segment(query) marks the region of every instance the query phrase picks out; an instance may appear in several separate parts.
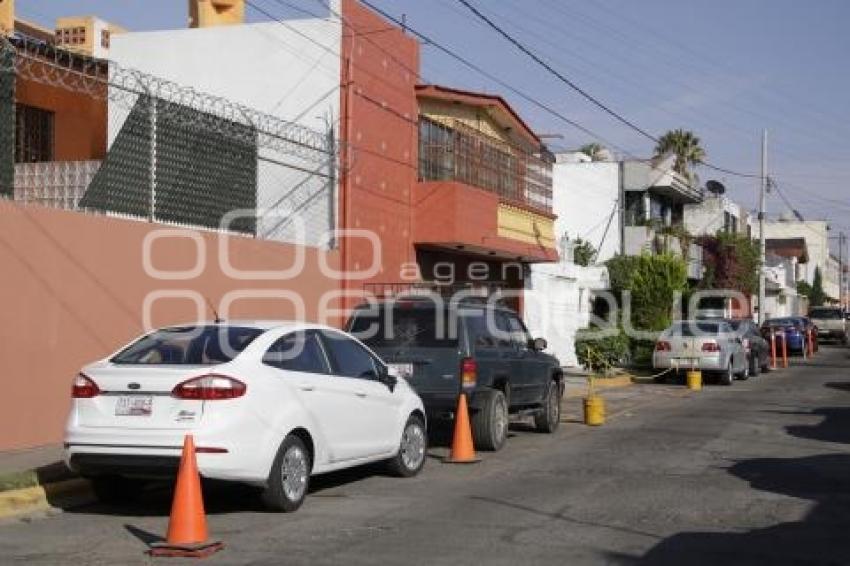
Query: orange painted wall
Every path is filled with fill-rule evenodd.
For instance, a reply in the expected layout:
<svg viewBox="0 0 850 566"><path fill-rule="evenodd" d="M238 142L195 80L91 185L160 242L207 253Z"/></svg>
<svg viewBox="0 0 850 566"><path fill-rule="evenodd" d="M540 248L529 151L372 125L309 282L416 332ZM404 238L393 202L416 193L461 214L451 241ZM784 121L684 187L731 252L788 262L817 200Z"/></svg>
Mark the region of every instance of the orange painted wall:
<svg viewBox="0 0 850 566"><path fill-rule="evenodd" d="M161 281L147 275L143 263L143 241L146 235L163 226L0 201L0 313L0 359L4 384L0 407L0 451L60 442L69 404L70 381L82 365L103 357L142 332L142 308L145 297L153 290L193 289L217 304L226 293L236 290L294 290L304 298L307 318L315 321L321 294L338 288L338 283L323 276L318 269L319 255L324 253L330 267L338 267L338 253L306 248L305 270L292 280L242 281L232 279L223 272L218 258L218 234L197 231L205 245L205 270L195 279L184 281ZM240 237L227 237L235 267L243 269L284 269L292 264L295 246ZM196 244L187 238L156 241L150 248L152 265L161 270L191 270L198 256ZM290 318L294 309L282 299L266 298L234 302L231 318ZM153 323L160 325L196 320L196 307L186 299L164 299L153 306Z"/></svg>
<svg viewBox="0 0 850 566"><path fill-rule="evenodd" d="M18 78L16 85L16 102L55 112L54 123L55 133L54 160L59 161L90 160L103 159L106 153L107 141L107 101L103 98L94 98L88 95L68 89L51 86L30 80Z"/></svg>
<svg viewBox="0 0 850 566"><path fill-rule="evenodd" d="M416 262L413 241L413 192L417 178L418 114L415 86L418 80L419 58L419 43L398 28L387 30L392 25L354 0L344 0L342 4L345 21L342 38L342 85L348 85L341 89L342 136L348 151L341 177L340 222L343 228L373 230L381 241L381 271L367 280L354 280L348 283L349 290L362 290L365 282L398 282L403 262ZM372 246L360 238L349 238L342 242L343 262L349 272L364 269L372 262Z"/></svg>

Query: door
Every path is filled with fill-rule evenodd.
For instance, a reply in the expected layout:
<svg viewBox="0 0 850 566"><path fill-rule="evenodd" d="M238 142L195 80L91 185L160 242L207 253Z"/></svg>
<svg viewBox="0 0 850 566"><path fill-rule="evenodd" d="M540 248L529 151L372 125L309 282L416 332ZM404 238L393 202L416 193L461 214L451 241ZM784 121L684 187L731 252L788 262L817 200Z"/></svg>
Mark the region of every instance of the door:
<svg viewBox="0 0 850 566"><path fill-rule="evenodd" d="M520 381L523 387L523 404L534 404L541 401L549 381L549 361L539 352L530 347L531 338L524 324L515 313L505 313L511 333L512 342L517 354L516 368L514 378Z"/></svg>
<svg viewBox="0 0 850 566"><path fill-rule="evenodd" d="M460 315L469 351L477 363L477 383L489 386L504 381L509 381L513 372L513 353L509 348L508 340L503 336L499 338L499 332L495 331L496 322L492 317L493 311L488 311L491 315L488 322L487 312L483 309L464 307ZM453 393L457 397L459 387L455 386Z"/></svg>
<svg viewBox="0 0 850 566"><path fill-rule="evenodd" d="M317 332L311 331L290 333L277 340L264 355L263 363L277 370L280 378L290 380L300 398L302 406L310 416L316 428L317 441L323 442L331 462L352 458L356 450L356 440L359 434L356 429L356 415L357 401L352 383L349 379L333 375L331 371L331 363Z"/></svg>
<svg viewBox="0 0 850 566"><path fill-rule="evenodd" d="M524 368L525 352L519 348L516 342L515 327L510 320L508 313L498 310L495 313L497 345L506 370L510 377L510 406L516 406L530 403L532 395L530 390L531 382L529 376L524 374Z"/></svg>
<svg viewBox="0 0 850 566"><path fill-rule="evenodd" d="M397 388L392 390L378 379L386 371L382 363L357 341L342 333L331 331L322 331L323 343L331 361L333 374L339 379L346 380L354 396L349 416L345 418L350 424L351 458L366 458L389 453L397 447L400 437L402 422L401 408L402 400Z"/></svg>

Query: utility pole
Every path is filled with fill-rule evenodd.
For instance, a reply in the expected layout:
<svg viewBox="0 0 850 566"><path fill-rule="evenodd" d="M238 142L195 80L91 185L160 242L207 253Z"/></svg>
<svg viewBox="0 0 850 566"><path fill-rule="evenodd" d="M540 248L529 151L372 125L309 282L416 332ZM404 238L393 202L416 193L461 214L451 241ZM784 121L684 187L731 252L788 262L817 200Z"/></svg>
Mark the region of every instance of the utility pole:
<svg viewBox="0 0 850 566"><path fill-rule="evenodd" d="M839 232L838 235L838 302L841 306L842 310L845 306L844 301L845 282L844 277L844 243L848 237L843 232Z"/></svg>
<svg viewBox="0 0 850 566"><path fill-rule="evenodd" d="M758 296L758 322L760 326L765 321L765 311L764 307L766 300L765 262L766 256L765 217L766 193L768 189L767 164L767 130L765 128L762 137L761 177L759 207L759 236L760 262Z"/></svg>

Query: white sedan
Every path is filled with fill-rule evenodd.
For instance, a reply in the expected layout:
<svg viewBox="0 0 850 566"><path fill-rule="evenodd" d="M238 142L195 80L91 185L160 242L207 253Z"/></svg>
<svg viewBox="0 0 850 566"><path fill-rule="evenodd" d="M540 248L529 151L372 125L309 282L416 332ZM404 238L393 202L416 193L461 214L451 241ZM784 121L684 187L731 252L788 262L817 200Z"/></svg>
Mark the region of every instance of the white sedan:
<svg viewBox="0 0 850 566"><path fill-rule="evenodd" d="M405 381L390 374L385 364L368 348L348 334L327 327L293 322L237 322L233 321L164 328L141 337L108 358L85 367L75 379L72 388L73 401L65 433L65 464L92 481L96 494L104 500L115 499L126 492L132 479L173 475L177 467L185 434L194 435L199 470L203 477L243 482L263 487L266 505L276 510L295 511L308 491L309 476L385 459L396 475L415 476L424 465L427 436L425 414L421 400Z"/></svg>

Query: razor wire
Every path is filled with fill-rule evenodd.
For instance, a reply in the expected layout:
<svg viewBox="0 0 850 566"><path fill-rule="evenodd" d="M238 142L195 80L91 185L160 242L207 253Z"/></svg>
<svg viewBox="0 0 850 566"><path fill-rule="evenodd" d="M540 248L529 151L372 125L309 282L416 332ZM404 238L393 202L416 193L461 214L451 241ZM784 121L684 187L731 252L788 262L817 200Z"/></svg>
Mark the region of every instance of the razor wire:
<svg viewBox="0 0 850 566"><path fill-rule="evenodd" d="M325 161L329 152L326 133L292 122L220 96L207 93L121 65L114 61L94 58L60 49L46 43L23 36L0 39L0 73L12 73L21 78L85 95L94 99L105 99L131 109L138 97L143 96L165 101L179 107L195 110L198 114L161 112L159 119L175 121L185 127L208 131L213 130L222 135L254 143L244 132L246 126L258 134L257 145L315 162ZM233 124L243 127L229 128L226 124Z"/></svg>
<svg viewBox="0 0 850 566"><path fill-rule="evenodd" d="M349 166L334 135L338 123L328 118L327 131L317 131L215 95L209 94L112 62L65 51L40 41L18 36L0 41L0 137L9 139L10 155L0 155L0 189L7 187L16 200L73 209L150 220L189 228L200 227L250 234L258 238L320 246L335 223L335 184L340 166ZM15 82L18 78L80 94L87 99L105 102L109 148L103 163L92 171L85 186L69 188L70 171L64 162L14 163L15 119ZM253 210L253 214L227 227L218 224L232 210Z"/></svg>

